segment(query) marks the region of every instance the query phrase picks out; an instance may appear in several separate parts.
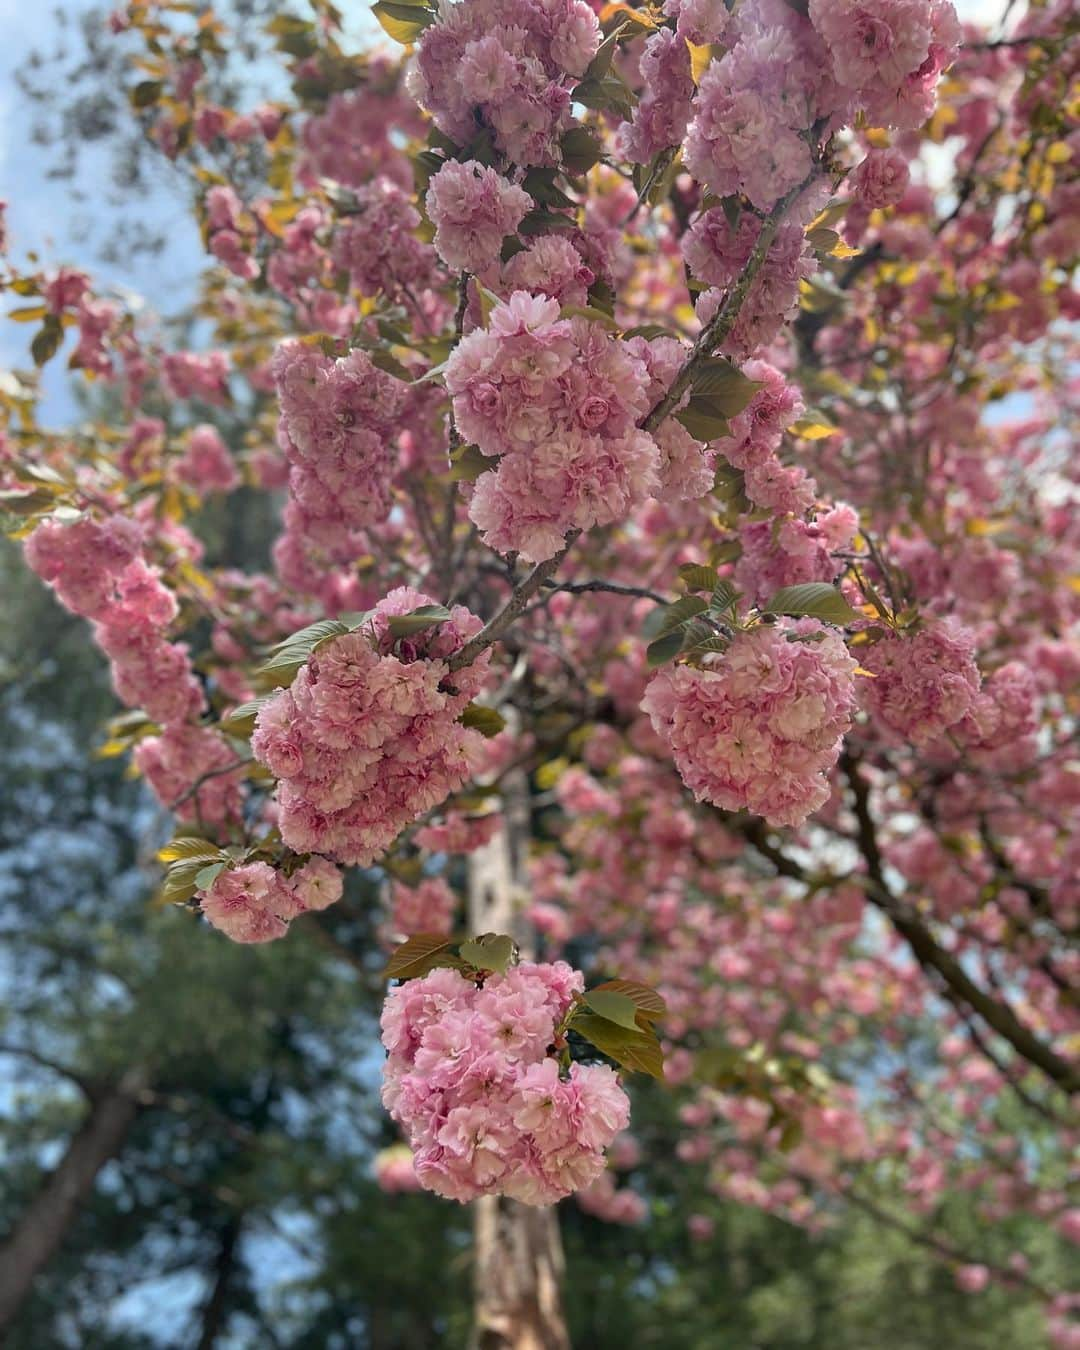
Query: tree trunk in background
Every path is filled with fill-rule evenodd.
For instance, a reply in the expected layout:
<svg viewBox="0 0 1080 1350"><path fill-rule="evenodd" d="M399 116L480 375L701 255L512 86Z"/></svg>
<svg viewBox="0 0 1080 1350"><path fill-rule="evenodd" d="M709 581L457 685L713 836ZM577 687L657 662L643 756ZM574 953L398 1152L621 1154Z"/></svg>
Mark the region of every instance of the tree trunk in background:
<svg viewBox="0 0 1080 1350"><path fill-rule="evenodd" d="M72 1138L62 1158L19 1219L7 1241L0 1248L0 1342L29 1295L35 1280L58 1250L78 1212L89 1195L103 1166L119 1153L139 1109L138 1097L146 1082L141 1071L135 1069L94 1098L89 1114Z"/></svg>
<svg viewBox="0 0 1080 1350"><path fill-rule="evenodd" d="M197 1350L213 1350L225 1328L230 1281L235 1271L237 1250L243 1220L239 1213L234 1213L227 1220L220 1234L217 1259L215 1264L212 1287L202 1311L201 1329Z"/></svg>
<svg viewBox="0 0 1080 1350"><path fill-rule="evenodd" d="M561 1297L564 1259L556 1208L537 1208L501 1197L485 1196L474 1202L474 1317L473 1350L570 1350ZM469 922L473 935L489 932L511 934L526 959L533 954L531 938L521 912L525 891L524 866L531 829L528 781L523 771L510 771L501 783L505 825L488 844L469 856Z"/></svg>

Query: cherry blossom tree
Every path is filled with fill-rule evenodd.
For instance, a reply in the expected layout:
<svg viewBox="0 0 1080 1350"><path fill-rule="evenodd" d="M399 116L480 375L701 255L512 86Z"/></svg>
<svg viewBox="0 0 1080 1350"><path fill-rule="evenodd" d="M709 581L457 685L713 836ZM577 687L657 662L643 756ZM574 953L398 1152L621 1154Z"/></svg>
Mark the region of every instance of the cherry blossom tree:
<svg viewBox="0 0 1080 1350"><path fill-rule="evenodd" d="M564 0L378 0L372 12L396 47L353 52L333 4L272 19L265 35L291 96L247 109L215 101L234 37L212 9L167 2L118 9L111 25L132 61L131 103L147 137L187 175L210 260L198 306L209 345L178 350L166 326L97 289L86 271L7 258L2 280L38 368L55 359L114 392L109 417L63 431L38 424L36 376L15 371L1 386L3 504L29 564L106 653L120 703L104 751L126 755L176 822L160 894L206 920L192 942L287 940L292 923L314 926L354 964L370 956L339 943L331 917L350 867L383 880L385 1104L408 1146L380 1168L387 1191L414 1185L476 1206L478 1344L563 1347L555 1200L568 1195L617 1223L642 1220L640 1202L616 1181L637 1084L678 1094L683 1131L672 1147L708 1189L814 1229L846 1202L932 1247L972 1297L993 1280L1041 1301L1053 1346L1080 1344L1076 1296L1047 1284L1025 1255L957 1250L934 1232L934 1213L947 1191L973 1192L989 1224L1032 1212L1071 1242L1080 1235L1068 1171L1076 1147L1079 779L1075 743L1080 678L1076 424L1077 23L1067 2L1038 4L1003 31L962 30L948 0L669 0L661 7ZM271 568L261 573L205 564L199 514L232 493L270 493L282 508ZM902 1176L906 1210L878 1206L874 1177Z"/></svg>

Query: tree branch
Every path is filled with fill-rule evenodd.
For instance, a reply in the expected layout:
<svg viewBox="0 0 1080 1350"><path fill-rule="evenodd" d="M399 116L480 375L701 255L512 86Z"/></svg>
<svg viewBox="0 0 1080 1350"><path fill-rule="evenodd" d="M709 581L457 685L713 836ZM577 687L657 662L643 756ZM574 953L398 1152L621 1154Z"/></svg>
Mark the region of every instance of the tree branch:
<svg viewBox="0 0 1080 1350"><path fill-rule="evenodd" d="M1037 1067L1068 1094L1080 1092L1080 1071L1043 1042L1021 1021L1007 1001L994 999L975 983L957 959L938 944L931 932L913 910L893 894L886 881L883 860L869 803L869 786L860 771L859 761L846 749L841 755L840 764L850 787L857 826L857 842L867 869L865 884L867 898L887 915L896 930L907 942L920 966L935 973L944 984L946 995L960 1010L970 1008L994 1031L1010 1044L1021 1057Z"/></svg>
<svg viewBox="0 0 1080 1350"><path fill-rule="evenodd" d="M517 585L502 610L478 633L451 657L448 663L451 672L473 663L478 655L496 642L521 614L532 597L557 569L573 544L581 533L581 529L574 529L567 535L563 548L550 558L536 565L524 580Z"/></svg>

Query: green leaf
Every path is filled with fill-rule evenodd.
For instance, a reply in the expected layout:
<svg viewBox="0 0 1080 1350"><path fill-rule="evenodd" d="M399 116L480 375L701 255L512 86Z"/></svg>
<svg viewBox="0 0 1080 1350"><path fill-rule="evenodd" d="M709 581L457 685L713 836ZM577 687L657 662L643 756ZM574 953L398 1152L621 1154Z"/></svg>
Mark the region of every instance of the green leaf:
<svg viewBox="0 0 1080 1350"><path fill-rule="evenodd" d="M31 342L31 355L36 366L40 367L47 363L57 351L63 338L64 329L60 320L55 314L49 314Z"/></svg>
<svg viewBox="0 0 1080 1350"><path fill-rule="evenodd" d="M600 160L602 153L600 142L587 128L578 126L565 133L560 140L560 149L563 164L567 172L575 176L586 173Z"/></svg>
<svg viewBox="0 0 1080 1350"><path fill-rule="evenodd" d="M614 114L627 121L632 116L637 100L633 92L617 74L609 71L606 75L595 78L587 76L574 89L571 96L573 101L591 109Z"/></svg>
<svg viewBox="0 0 1080 1350"><path fill-rule="evenodd" d="M647 665L651 669L667 663L681 652L685 637L685 631L680 628L657 639L649 644L646 650Z"/></svg>
<svg viewBox="0 0 1080 1350"><path fill-rule="evenodd" d="M709 442L730 435L730 427L727 416L721 404L711 396L692 394L687 406L674 414L675 418L699 441Z"/></svg>
<svg viewBox="0 0 1080 1350"><path fill-rule="evenodd" d="M737 415L744 410L762 384L747 377L729 361L721 357L709 357L694 376L692 387L694 394L709 397L724 416L729 418Z"/></svg>
<svg viewBox="0 0 1080 1350"><path fill-rule="evenodd" d="M220 724L221 730L231 736L246 739L253 733L256 718L260 710L272 695L264 695L246 703L239 705L221 719Z"/></svg>
<svg viewBox="0 0 1080 1350"><path fill-rule="evenodd" d="M384 978L405 980L422 976L438 966L458 964L450 951L450 940L438 934L422 933L411 936L392 953L382 973Z"/></svg>
<svg viewBox="0 0 1080 1350"><path fill-rule="evenodd" d="M321 644L335 637L347 634L351 630L338 619L325 619L310 625L287 638L271 649L271 656L254 672L254 681L260 687L283 687L291 684L297 672Z"/></svg>
<svg viewBox="0 0 1080 1350"><path fill-rule="evenodd" d="M223 861L203 867L194 877L194 883L197 890L204 891L208 890L221 872L225 869L227 864Z"/></svg>
<svg viewBox="0 0 1080 1350"><path fill-rule="evenodd" d="M518 226L518 233L525 236L541 235L560 230L573 230L577 228L575 218L541 207L537 207L527 213Z"/></svg>
<svg viewBox="0 0 1080 1350"><path fill-rule="evenodd" d="M156 80L144 80L136 84L132 90L130 96L133 106L140 109L148 107L158 102L164 90L163 82Z"/></svg>
<svg viewBox="0 0 1080 1350"><path fill-rule="evenodd" d="M654 1034L639 1027L631 1030L602 1017L588 1014L580 1014L572 1020L571 1028L603 1053L628 1070L644 1072L658 1079L663 1079L663 1053L659 1042Z"/></svg>
<svg viewBox="0 0 1080 1350"><path fill-rule="evenodd" d="M168 903L183 903L192 898L197 888L196 877L204 870L205 864L197 861L175 863L167 873L160 892L162 900Z"/></svg>
<svg viewBox="0 0 1080 1350"><path fill-rule="evenodd" d="M639 336L649 340L659 337L673 337L672 332L661 324L649 323L636 326L625 331L622 336L627 339Z"/></svg>
<svg viewBox="0 0 1080 1350"><path fill-rule="evenodd" d="M649 986L637 982L618 979L614 979L597 986L592 992L610 991L628 997L634 1004L638 1016L647 1020L655 1020L663 1017L667 1012L666 1003L659 993Z"/></svg>
<svg viewBox="0 0 1080 1350"><path fill-rule="evenodd" d="M744 487L744 472L721 459L717 464L712 491L713 495L724 501L732 500L742 492Z"/></svg>
<svg viewBox="0 0 1080 1350"><path fill-rule="evenodd" d="M643 637L660 637L683 625L696 615L706 610L707 606L705 601L696 596L684 596L669 605L660 607L649 615L643 626Z"/></svg>
<svg viewBox="0 0 1080 1350"><path fill-rule="evenodd" d="M723 612L731 609L740 597L738 592L727 580L719 579L714 588L710 598L709 609L714 612Z"/></svg>
<svg viewBox="0 0 1080 1350"><path fill-rule="evenodd" d="M506 971L514 955L515 945L511 937L501 934L485 934L478 938L465 941L459 946L459 955L464 962L479 970L486 970L502 974Z"/></svg>
<svg viewBox="0 0 1080 1350"><path fill-rule="evenodd" d="M222 856L220 848L209 840L196 836L181 836L175 838L159 850L157 856L159 861L167 863L179 861L218 859Z"/></svg>
<svg viewBox="0 0 1080 1350"><path fill-rule="evenodd" d="M845 625L860 619L861 615L850 606L838 589L828 583L816 582L781 588L775 593L763 607L764 611L796 617L812 617L840 625Z"/></svg>
<svg viewBox="0 0 1080 1350"><path fill-rule="evenodd" d="M474 443L460 447L451 454L450 478L454 481L474 481L484 473L495 467L497 460L485 456Z"/></svg>
<svg viewBox="0 0 1080 1350"><path fill-rule="evenodd" d="M593 322L598 323L610 331L617 332L619 327L612 316L605 312L592 306L563 305L560 312L563 317L580 317Z"/></svg>
<svg viewBox="0 0 1080 1350"><path fill-rule="evenodd" d="M719 581L718 575L715 568L704 564L685 564L679 567L679 575L688 591L712 591Z"/></svg>
<svg viewBox="0 0 1080 1350"><path fill-rule="evenodd" d="M483 736L490 738L499 734L506 727L506 721L496 709L475 703L469 703L457 719L465 727L479 731Z"/></svg>
<svg viewBox="0 0 1080 1350"><path fill-rule="evenodd" d="M608 989L598 989L584 993L583 998L585 1003L599 1016L617 1025L630 1030L638 1030L636 1019L636 1006L633 1000L622 993Z"/></svg>
<svg viewBox="0 0 1080 1350"><path fill-rule="evenodd" d="M331 637L343 635L348 631L346 625L337 619L324 619L309 625L277 643L270 650L274 654L294 649L309 652L322 642Z"/></svg>
<svg viewBox="0 0 1080 1350"><path fill-rule="evenodd" d="M434 22L435 16L432 12L419 6L400 2L400 0L380 0L372 6L372 12L386 33L396 41L404 45L408 45L414 42L427 26Z"/></svg>
<svg viewBox="0 0 1080 1350"><path fill-rule="evenodd" d="M521 185L537 204L575 210L577 204L555 184L557 170L549 168L533 168L526 173Z"/></svg>
<svg viewBox="0 0 1080 1350"><path fill-rule="evenodd" d="M420 607L405 615L393 616L388 620L388 632L395 638L410 636L442 623L450 619L450 611L443 605L434 604Z"/></svg>

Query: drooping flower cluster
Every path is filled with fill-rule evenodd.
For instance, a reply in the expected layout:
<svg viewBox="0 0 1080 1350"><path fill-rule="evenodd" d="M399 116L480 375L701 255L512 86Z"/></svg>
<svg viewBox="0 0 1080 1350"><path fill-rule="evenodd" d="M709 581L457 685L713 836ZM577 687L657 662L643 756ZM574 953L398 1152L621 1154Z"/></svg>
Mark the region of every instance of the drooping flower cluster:
<svg viewBox="0 0 1080 1350"><path fill-rule="evenodd" d="M391 889L391 913L388 921L384 926L386 940L397 941L414 934L429 933L448 935L452 931L454 914L457 908L457 898L443 877L426 877L414 887L401 882L393 882Z"/></svg>
<svg viewBox="0 0 1080 1350"><path fill-rule="evenodd" d="M791 629L765 625L737 635L726 652L703 669L680 665L659 671L648 684L642 706L672 753L681 777L697 798L731 811L747 809L775 825L798 825L828 800L827 772L835 763L855 706L853 675L855 665L840 636L804 619Z"/></svg>
<svg viewBox="0 0 1080 1350"><path fill-rule="evenodd" d="M420 214L400 186L387 177L379 177L354 192L355 204L334 234L331 252L336 265L348 273L351 283L362 296L375 296L381 293L394 297L403 291L419 292L435 280L435 260L430 246L418 239L414 233L421 220Z"/></svg>
<svg viewBox="0 0 1080 1350"><path fill-rule="evenodd" d="M306 912L324 909L340 899L343 887L341 872L326 859L315 857L290 875L260 861L225 868L219 872L208 889L196 893L203 913L211 925L237 943L261 943L284 937L291 920Z"/></svg>
<svg viewBox="0 0 1080 1350"><path fill-rule="evenodd" d="M604 1151L629 1120L629 1102L612 1068L574 1064L564 1077L557 1059L548 1056L555 1030L584 984L582 976L564 962L549 964L522 963L501 976L492 974L480 989L455 970L441 969L389 991L382 1015L382 1039L389 1055L384 1071L383 1101L413 1147L416 1174L425 1188L463 1202L494 1192L534 1205L550 1204L596 1180L605 1169Z"/></svg>
<svg viewBox="0 0 1080 1350"><path fill-rule="evenodd" d="M592 8L582 0L464 0L441 8L436 22L425 29L417 45L416 63L409 76L409 88L419 103L430 111L439 129L461 146L469 145L481 126L491 130L496 148L516 163L528 166L559 162L559 136L571 126L571 89L584 73L599 45L600 29Z"/></svg>
<svg viewBox="0 0 1080 1350"><path fill-rule="evenodd" d="M229 492L239 484L239 474L228 449L216 428L209 424L200 424L190 431L183 454L174 464L173 471L177 479L200 494L215 492Z"/></svg>
<svg viewBox="0 0 1080 1350"><path fill-rule="evenodd" d="M661 28L647 38L640 62L639 73L644 92L633 112L632 121L620 126L615 146L621 156L632 163L646 164L660 151L679 144L685 134L694 90L689 51L685 40L666 28Z"/></svg>
<svg viewBox="0 0 1080 1350"><path fill-rule="evenodd" d="M982 682L974 656L974 634L949 618L926 626L912 636L890 634L860 654L861 664L876 677L862 682L862 700L877 724L897 739L920 746L937 739L972 711Z"/></svg>
<svg viewBox="0 0 1080 1350"><path fill-rule="evenodd" d="M850 115L862 109L871 125L911 128L921 125L934 110L938 78L956 55L961 35L956 13L950 0L809 0L808 17L827 47L831 71Z"/></svg>
<svg viewBox="0 0 1080 1350"><path fill-rule="evenodd" d="M498 260L504 237L514 232L524 216L533 207L533 198L522 188L509 182L494 170L473 160L462 162L450 160L430 180L425 202L427 212L436 229L434 244L440 256L450 268L480 274Z"/></svg>
<svg viewBox="0 0 1080 1350"><path fill-rule="evenodd" d="M334 361L318 348L294 339L280 343L273 359L273 371L280 400L279 439L290 460L289 488L294 519L288 523L300 533L330 545L344 531L362 528L384 518L390 509L390 481L392 468L389 443L407 394L405 383L377 368L362 349Z"/></svg>
<svg viewBox="0 0 1080 1350"><path fill-rule="evenodd" d="M111 659L114 689L126 705L143 708L152 719L165 724L185 721L203 708L203 695L184 646L168 641L163 632L178 614L177 600L143 558L141 532L135 521L115 516L102 523L86 516L69 524L43 521L26 541L25 554L32 569L53 587L65 607L93 621L96 641Z"/></svg>
<svg viewBox="0 0 1080 1350"><path fill-rule="evenodd" d="M518 292L492 310L488 327L469 334L450 357L444 372L458 430L487 456L500 457L496 468L479 476L470 503L470 516L492 549L516 551L534 562L553 556L571 528L587 529L621 520L657 488L658 448L653 438L635 427L648 408L646 372L627 344L610 336L602 326L580 317L561 319L556 301Z"/></svg>
<svg viewBox="0 0 1080 1350"><path fill-rule="evenodd" d="M812 0L805 15L778 0L738 6L732 18L734 39L721 59L711 62L702 76L684 146L684 161L692 174L720 197L743 193L762 211L811 177L811 142L831 118L852 119L862 111L871 125L913 127L925 120L933 110L938 77L956 54L960 33L950 0Z"/></svg>
<svg viewBox="0 0 1080 1350"><path fill-rule="evenodd" d="M782 3L739 5L733 18L738 36L724 56L710 64L702 77L684 147L684 160L691 173L719 197L742 193L760 210L770 210L776 200L806 180L811 170L811 148L806 133L823 112L832 111L838 100L828 73L828 56L820 39L806 20Z"/></svg>
<svg viewBox="0 0 1080 1350"><path fill-rule="evenodd" d="M325 642L303 665L290 685L261 706L252 740L253 753L278 779L278 824L285 843L297 852L320 852L348 865L368 865L389 846L405 826L439 804L469 778L483 739L456 720L483 685L489 655L486 651L473 664L451 674L446 660L483 626L465 607L455 606L449 620L407 638L394 639L388 621L434 602L409 588L398 588L383 599L363 627Z"/></svg>

